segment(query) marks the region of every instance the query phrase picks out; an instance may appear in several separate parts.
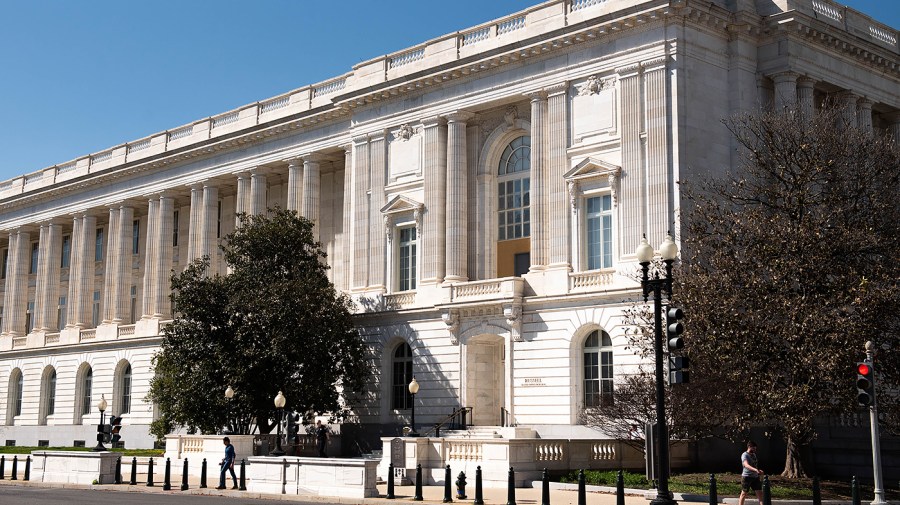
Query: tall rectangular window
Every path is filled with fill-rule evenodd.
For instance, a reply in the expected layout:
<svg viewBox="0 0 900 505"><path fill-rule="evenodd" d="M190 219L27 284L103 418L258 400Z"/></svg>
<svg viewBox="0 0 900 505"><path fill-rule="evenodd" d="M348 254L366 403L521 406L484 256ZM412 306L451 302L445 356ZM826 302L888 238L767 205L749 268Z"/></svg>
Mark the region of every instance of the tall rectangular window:
<svg viewBox="0 0 900 505"><path fill-rule="evenodd" d="M130 295L131 293L130 304L130 321L133 325L136 321L137 305L137 290L136 286L131 286Z"/></svg>
<svg viewBox="0 0 900 505"><path fill-rule="evenodd" d="M89 368L85 373L82 388L82 415L86 415L90 414L92 405L91 406L92 392L92 369Z"/></svg>
<svg viewBox="0 0 900 505"><path fill-rule="evenodd" d="M58 309L58 328L60 331L64 329L67 323L67 312L66 308L67 304L67 299L64 295L59 298Z"/></svg>
<svg viewBox="0 0 900 505"><path fill-rule="evenodd" d="M32 245L30 266L29 270L29 274L36 274L38 268L39 248L39 244L35 241Z"/></svg>
<svg viewBox="0 0 900 505"><path fill-rule="evenodd" d="M2 254L2 264L0 264L0 278L5 279L7 274L7 270L9 254L9 249L3 249Z"/></svg>
<svg viewBox="0 0 900 505"><path fill-rule="evenodd" d="M174 213L173 220L174 227L173 225L173 238L172 242L173 247L178 247L178 240L179 218L179 211L175 209Z"/></svg>
<svg viewBox="0 0 900 505"><path fill-rule="evenodd" d="M92 327L96 328L100 322L100 291L93 291L92 312Z"/></svg>
<svg viewBox="0 0 900 505"><path fill-rule="evenodd" d="M414 227L406 227L399 230L398 258L399 260L398 269L399 279L398 286L400 291L406 291L416 289L416 228Z"/></svg>
<svg viewBox="0 0 900 505"><path fill-rule="evenodd" d="M97 228L96 232L95 247L95 261L103 261L103 250L104 232L103 228Z"/></svg>
<svg viewBox="0 0 900 505"><path fill-rule="evenodd" d="M587 266L588 270L612 267L612 207L610 194L588 198L586 204L587 208L586 225L587 259Z"/></svg>
<svg viewBox="0 0 900 505"><path fill-rule="evenodd" d="M217 205L217 221L216 238L221 238L221 234L222 212L222 202L223 201L219 200Z"/></svg>
<svg viewBox="0 0 900 505"><path fill-rule="evenodd" d="M71 248L71 236L67 235L63 236L62 243L61 264L61 268L69 268L70 264Z"/></svg>
<svg viewBox="0 0 900 505"><path fill-rule="evenodd" d="M139 255L139 250L140 222L139 220L133 220L132 249L132 254Z"/></svg>
<svg viewBox="0 0 900 505"><path fill-rule="evenodd" d="M27 303L26 317L25 324L25 333L27 334L33 331L35 304L34 300Z"/></svg>

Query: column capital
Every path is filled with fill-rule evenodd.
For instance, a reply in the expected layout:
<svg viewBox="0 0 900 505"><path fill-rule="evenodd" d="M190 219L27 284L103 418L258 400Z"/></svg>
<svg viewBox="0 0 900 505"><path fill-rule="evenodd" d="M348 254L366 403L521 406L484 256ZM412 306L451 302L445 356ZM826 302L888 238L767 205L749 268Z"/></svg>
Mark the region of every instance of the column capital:
<svg viewBox="0 0 900 505"><path fill-rule="evenodd" d="M792 71L783 71L777 73L771 74L770 77L776 84L783 82L797 82L800 75L799 73Z"/></svg>
<svg viewBox="0 0 900 505"><path fill-rule="evenodd" d="M361 135L356 135L352 137L352 146L358 146L363 145L368 143L369 138L368 134L359 134Z"/></svg>
<svg viewBox="0 0 900 505"><path fill-rule="evenodd" d="M445 119L439 115L428 117L421 120L424 128L431 128L443 125L445 123Z"/></svg>
<svg viewBox="0 0 900 505"><path fill-rule="evenodd" d="M547 93L543 89L533 90L522 93L527 98L533 103L542 101L546 101L547 97Z"/></svg>
<svg viewBox="0 0 900 505"><path fill-rule="evenodd" d="M810 89L814 88L815 84L818 81L808 76L803 75L798 77L797 82L797 87L804 89Z"/></svg>
<svg viewBox="0 0 900 505"><path fill-rule="evenodd" d="M647 72L660 70L664 70L669 59L669 55L663 55L658 57L643 61L640 64L644 72Z"/></svg>
<svg viewBox="0 0 900 505"><path fill-rule="evenodd" d="M834 93L833 95L846 103L855 102L859 100L861 96L855 93L850 90L842 90Z"/></svg>
<svg viewBox="0 0 900 505"><path fill-rule="evenodd" d="M475 117L474 113L463 111L457 111L446 114L445 117L448 123L463 123L467 122Z"/></svg>
<svg viewBox="0 0 900 505"><path fill-rule="evenodd" d="M554 84L544 88L544 90L548 97L555 96L567 93L569 88L569 81L562 81L562 82Z"/></svg>
<svg viewBox="0 0 900 505"><path fill-rule="evenodd" d="M867 97L863 96L857 100L857 104L858 108L871 110L874 103L874 102Z"/></svg>
<svg viewBox="0 0 900 505"><path fill-rule="evenodd" d="M622 79L636 76L640 73L641 69L641 63L635 62L630 64L615 68L614 72L619 75L619 78Z"/></svg>
<svg viewBox="0 0 900 505"><path fill-rule="evenodd" d="M332 161L333 159L332 157L319 153L311 153L300 156L300 158L304 165L311 163L319 163L323 162Z"/></svg>

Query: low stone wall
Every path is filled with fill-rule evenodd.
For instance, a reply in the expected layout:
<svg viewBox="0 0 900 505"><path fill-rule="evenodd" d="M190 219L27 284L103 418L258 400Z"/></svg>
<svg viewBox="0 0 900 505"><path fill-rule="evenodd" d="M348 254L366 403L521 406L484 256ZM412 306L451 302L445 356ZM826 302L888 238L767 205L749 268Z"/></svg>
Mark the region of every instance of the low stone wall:
<svg viewBox="0 0 900 505"><path fill-rule="evenodd" d="M83 484L89 485L95 482L99 484L115 484L115 468L119 453L102 452L33 451L32 456L32 463L30 480L37 482Z"/></svg>
<svg viewBox="0 0 900 505"><path fill-rule="evenodd" d="M163 457L154 460L157 465L164 465L166 458L170 459L173 464L177 461L182 464L180 460L187 458L189 462L189 475L200 476L202 467L202 461L206 458L208 475L218 475L220 469L219 464L224 457L225 449L223 441L224 435L166 435L166 450ZM236 466L243 459L247 459L253 456L254 435L229 435L230 440L235 449L237 461ZM179 475L182 470L179 465L178 469Z"/></svg>
<svg viewBox="0 0 900 505"><path fill-rule="evenodd" d="M376 485L378 460L326 458L282 457L254 457L249 459L247 470L247 481L248 491L266 493L293 495L333 496L355 498L378 497Z"/></svg>

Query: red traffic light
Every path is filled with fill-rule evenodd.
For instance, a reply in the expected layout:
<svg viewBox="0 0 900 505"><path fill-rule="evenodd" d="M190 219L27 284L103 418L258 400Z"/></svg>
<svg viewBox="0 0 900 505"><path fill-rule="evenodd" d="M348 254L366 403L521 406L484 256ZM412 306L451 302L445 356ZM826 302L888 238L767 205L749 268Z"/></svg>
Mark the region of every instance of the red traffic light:
<svg viewBox="0 0 900 505"><path fill-rule="evenodd" d="M857 370L858 374L865 376L869 376L871 373L871 367L866 363L858 363L857 366Z"/></svg>

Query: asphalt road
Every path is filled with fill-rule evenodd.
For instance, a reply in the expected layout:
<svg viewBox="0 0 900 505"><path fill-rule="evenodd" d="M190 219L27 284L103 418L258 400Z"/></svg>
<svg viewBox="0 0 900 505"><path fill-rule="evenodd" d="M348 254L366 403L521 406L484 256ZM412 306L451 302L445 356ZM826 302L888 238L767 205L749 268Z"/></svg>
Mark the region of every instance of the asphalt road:
<svg viewBox="0 0 900 505"><path fill-rule="evenodd" d="M10 486L1 486L0 491L0 505L145 505L168 504L203 505L210 505L226 503L230 505L259 504L272 505L276 503L284 503L276 500L248 499L237 497L187 495L183 494L123 492L112 491ZM322 501L314 505L323 505Z"/></svg>

